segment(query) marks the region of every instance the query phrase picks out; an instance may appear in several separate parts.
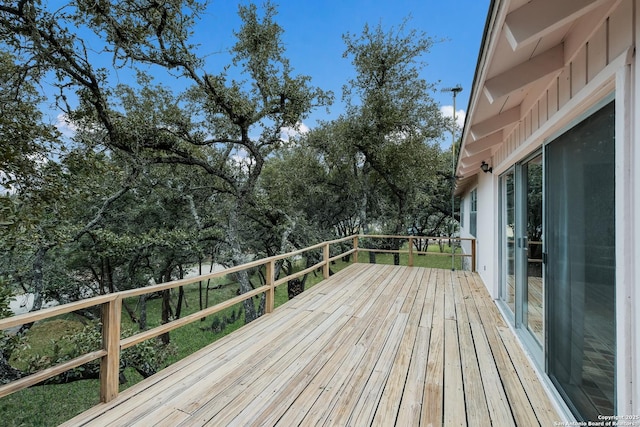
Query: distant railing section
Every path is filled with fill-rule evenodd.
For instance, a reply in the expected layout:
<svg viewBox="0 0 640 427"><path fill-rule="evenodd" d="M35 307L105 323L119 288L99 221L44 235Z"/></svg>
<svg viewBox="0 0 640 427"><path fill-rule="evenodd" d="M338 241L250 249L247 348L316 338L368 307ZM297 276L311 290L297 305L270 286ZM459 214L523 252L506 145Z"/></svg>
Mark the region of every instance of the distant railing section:
<svg viewBox="0 0 640 427"><path fill-rule="evenodd" d="M324 280L329 277L331 263L353 254L353 262L358 262L358 252L384 252L407 253L409 258L408 265L413 267L414 255L427 254L427 252L414 250L414 239L444 239L435 237L367 235L352 235L283 254L274 256L227 268L221 271L169 282L90 298L0 320L0 331L66 314L79 310L97 306L101 306L102 332L102 348L4 385L0 386L0 398L34 385L95 360L100 359L100 402L109 402L117 396L119 383L120 351L183 326L219 312L260 294L266 293L265 313L271 313L274 309L276 287L321 268ZM121 316L123 299L168 290L254 268L265 268L265 285L259 287L215 305L126 338L121 338ZM277 262L284 259L299 256L309 251L322 249L322 259L314 265L276 280L275 275L275 267ZM400 250L370 249L358 247L361 238L372 239L404 239L408 241L408 248ZM471 265L475 266L475 239L467 239L453 238L452 241L470 240L472 249L470 254L453 254L459 257L471 257ZM346 243L352 249L344 250L335 256L330 256L330 247L339 243L342 248ZM453 255L449 253L429 252L428 255Z"/></svg>
<svg viewBox="0 0 640 427"><path fill-rule="evenodd" d="M428 255L465 258L470 259L470 270L475 273L476 257L476 240L473 238L458 238L440 237L420 236L410 235L412 236L389 235L360 235L359 238L374 239L393 239L404 240L408 242L407 249L396 249L368 248L358 247L358 252L392 253L397 254L404 254L408 255L408 266L414 266L414 255ZM448 242L451 247L461 246L462 242L469 242L469 253L453 251L447 251L437 252L416 250L414 243L419 240L425 242L427 247L431 241L438 244L442 242ZM397 245L401 247L404 245Z"/></svg>
<svg viewBox="0 0 640 427"><path fill-rule="evenodd" d="M527 251L527 262L532 263L543 264L542 252L542 248L543 242L541 241L524 239ZM508 248L516 248L516 238L509 238L506 240ZM510 261L514 261L514 253L510 252L507 259Z"/></svg>

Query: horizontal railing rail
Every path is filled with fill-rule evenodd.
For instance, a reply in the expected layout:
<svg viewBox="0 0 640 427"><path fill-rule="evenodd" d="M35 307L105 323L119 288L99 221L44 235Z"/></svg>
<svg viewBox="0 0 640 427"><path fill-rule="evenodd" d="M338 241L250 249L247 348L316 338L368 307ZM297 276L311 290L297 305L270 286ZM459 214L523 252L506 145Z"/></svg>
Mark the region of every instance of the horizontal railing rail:
<svg viewBox="0 0 640 427"><path fill-rule="evenodd" d="M360 235L359 238L378 239L396 239L408 241L408 249L391 249L369 248L358 247L359 252L391 253L404 254L408 255L408 266L413 266L414 259L414 255L427 255L469 258L470 262L471 271L475 273L476 257L476 239L472 238L448 237L421 236L415 235L403 236L401 235ZM470 242L470 253L444 252L437 252L419 251L414 248L414 240L432 241L439 242L443 241Z"/></svg>
<svg viewBox="0 0 640 427"><path fill-rule="evenodd" d="M420 239L462 241L471 240L472 254L454 254L460 257L471 257L471 264L475 266L475 239L436 237L371 235L354 235L324 242L298 250L257 260L211 273L154 285L94 297L37 311L0 319L0 331L74 312L83 309L100 306L102 325L102 348L80 356L1 386L0 387L0 398L32 386L87 363L100 359L100 402L108 402L116 397L118 393L120 360L120 352L135 345L219 312L260 294L266 293L265 313L271 313L274 309L276 287L321 268L324 280L330 276L330 263L353 254L353 262L358 262L358 253L371 251L405 253L409 254L409 266L413 266L413 255L427 252L413 250L413 239ZM121 325L122 301L128 298L164 291L246 270L265 267L265 284L250 291L212 306L125 338L121 338ZM313 265L276 280L274 276L276 262L301 255L307 252L322 249L322 260ZM359 247L359 239L405 239L409 242L407 250L370 249ZM351 241L352 248L330 257L330 246ZM430 251L428 255L441 255Z"/></svg>

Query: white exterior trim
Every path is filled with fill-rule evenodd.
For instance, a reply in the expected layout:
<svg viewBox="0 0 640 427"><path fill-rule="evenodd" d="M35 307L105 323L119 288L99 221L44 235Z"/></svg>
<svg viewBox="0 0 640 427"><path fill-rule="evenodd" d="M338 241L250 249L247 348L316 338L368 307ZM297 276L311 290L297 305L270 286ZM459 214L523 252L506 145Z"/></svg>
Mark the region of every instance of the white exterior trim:
<svg viewBox="0 0 640 427"><path fill-rule="evenodd" d="M616 82L620 94L616 107L616 113L619 120L616 124L616 133L623 141L617 146L616 163L621 170L617 171L622 179L622 185L617 186L616 198L621 226L615 225L618 231L616 260L618 267L616 281L622 284L617 290L616 300L618 342L625 344L618 347L619 351L617 361L617 402L619 414L640 415L640 288L640 270L637 265L640 254L640 194L640 147L640 126L635 122L639 119L640 87L640 68L637 63L637 55L635 49L627 67L619 71ZM633 40L637 47L640 42L640 0L635 0L633 4L634 19Z"/></svg>
<svg viewBox="0 0 640 427"><path fill-rule="evenodd" d="M636 311L633 305L635 276L635 241L636 228L634 218L634 183L632 177L635 162L631 131L633 95L631 81L631 66L627 65L618 70L616 77L616 122L615 126L616 142L615 178L616 182L616 265L616 324L617 336L616 381L619 385L617 392L617 403L619 414L633 415L635 397L631 385L637 382L637 353L634 349L635 341L633 334L636 323ZM628 381L635 378L636 381Z"/></svg>
<svg viewBox="0 0 640 427"><path fill-rule="evenodd" d="M640 70L634 47L640 44L640 0L616 0L586 3L596 6L593 10L574 11L582 16L563 27L543 28L544 36L513 49L505 38L505 18L527 2L512 0L493 0L475 78L463 133L462 154L458 164L458 172L463 178L459 191L467 195L470 189L478 189L477 228L477 270L492 296L499 299L500 273L499 245L500 217L499 177L513 166L587 117L612 96L615 100L615 198L616 268L615 272L616 326L616 415L640 415L640 144L640 103ZM560 37L565 46L565 66L557 76L547 77L528 84L520 91L499 98L499 103L488 103L484 92L487 81L503 76L505 72L557 44ZM504 118L503 114L519 110L517 121L502 130L487 126ZM478 165L485 160L493 169L493 174L481 172ZM546 378L552 395L558 396L541 366L540 376ZM572 420L572 415L565 411L566 420ZM565 403L558 401L558 407L566 409ZM497 79L494 84L504 84Z"/></svg>

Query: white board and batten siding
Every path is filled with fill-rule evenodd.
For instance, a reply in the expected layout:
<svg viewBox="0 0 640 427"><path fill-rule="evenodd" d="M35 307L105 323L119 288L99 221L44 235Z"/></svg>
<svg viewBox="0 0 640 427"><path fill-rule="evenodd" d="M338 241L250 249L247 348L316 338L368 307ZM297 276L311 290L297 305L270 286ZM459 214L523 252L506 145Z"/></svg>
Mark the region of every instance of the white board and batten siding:
<svg viewBox="0 0 640 427"><path fill-rule="evenodd" d="M478 270L493 296L497 299L499 276L498 247L499 208L498 176L549 141L572 127L602 105L602 101L615 94L616 122L616 291L617 353L616 373L617 381L617 414L640 415L640 268L636 267L640 258L640 139L640 126L635 125L640 119L640 75L635 48L640 42L640 0L618 0L605 16L600 16L591 28L569 34L564 41L565 67L545 85L533 84L520 106L521 118L504 136L504 142L494 151L491 159L494 170L493 175L478 173L478 230L487 230L486 236L478 236Z"/></svg>
<svg viewBox="0 0 640 427"><path fill-rule="evenodd" d="M505 142L493 155L494 169L501 171L511 166L516 160L540 146L545 139L559 130L564 129L574 120L579 117L596 101L594 97L602 96L614 90L616 70L609 66L628 61L627 56L631 53L634 45L633 36L634 32L634 0L624 0L602 21L591 37L578 48L575 52L571 51L571 36L565 42L565 54L572 54L572 58L543 91L530 91L521 104L521 119L506 137Z"/></svg>

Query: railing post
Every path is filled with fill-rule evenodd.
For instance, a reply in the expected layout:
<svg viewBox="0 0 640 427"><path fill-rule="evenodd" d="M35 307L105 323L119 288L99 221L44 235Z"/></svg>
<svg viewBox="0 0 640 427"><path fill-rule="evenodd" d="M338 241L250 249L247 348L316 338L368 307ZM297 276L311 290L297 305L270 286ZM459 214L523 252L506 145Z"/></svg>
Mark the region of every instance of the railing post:
<svg viewBox="0 0 640 427"><path fill-rule="evenodd" d="M471 266L471 270L472 272L476 272L476 239L472 239L471 242L471 256L472 254L471 261L472 265Z"/></svg>
<svg viewBox="0 0 640 427"><path fill-rule="evenodd" d="M119 295L112 300L102 305L102 335L103 349L107 352L106 356L102 357L100 367L100 400L105 403L111 401L118 395L119 385L120 352L121 324L121 314L122 300Z"/></svg>
<svg viewBox="0 0 640 427"><path fill-rule="evenodd" d="M275 285L274 287L275 279L274 275L275 269L275 261L271 259L266 265L266 285L270 287L266 294L266 305L265 309L267 313L272 313L274 309L275 301Z"/></svg>
<svg viewBox="0 0 640 427"><path fill-rule="evenodd" d="M330 267L329 262L329 244L325 243L323 247L323 258L324 262L323 267L323 279L328 279L330 274L329 271Z"/></svg>
<svg viewBox="0 0 640 427"><path fill-rule="evenodd" d="M358 236L354 236L353 241L353 249L355 250L353 254L353 257L354 263L358 263L358 245L359 239L358 241Z"/></svg>
<svg viewBox="0 0 640 427"><path fill-rule="evenodd" d="M409 237L409 247L408 262L408 266L411 267L413 266L414 259L413 258L413 237Z"/></svg>

